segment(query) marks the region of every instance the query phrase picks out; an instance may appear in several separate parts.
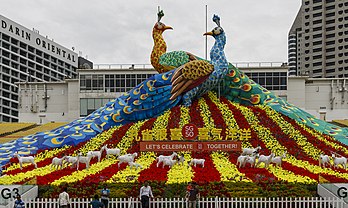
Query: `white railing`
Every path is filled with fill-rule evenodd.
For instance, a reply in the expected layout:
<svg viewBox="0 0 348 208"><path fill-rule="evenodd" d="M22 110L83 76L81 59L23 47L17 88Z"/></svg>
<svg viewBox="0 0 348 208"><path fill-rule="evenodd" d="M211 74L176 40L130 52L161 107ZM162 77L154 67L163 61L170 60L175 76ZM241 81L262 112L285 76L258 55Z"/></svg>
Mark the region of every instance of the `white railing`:
<svg viewBox="0 0 348 208"><path fill-rule="evenodd" d="M93 69L112 69L116 70L133 69L139 70L144 69L150 70L148 69L153 69L153 66L150 64L94 64L93 67ZM283 62L233 62L232 64L237 67L242 67L240 68L247 67L279 67L283 65Z"/></svg>
<svg viewBox="0 0 348 208"><path fill-rule="evenodd" d="M320 197L312 198L221 198L215 197L217 198L203 198L199 200L198 208L203 208L272 208L324 208L328 207L343 208L348 207L343 200L336 198L318 198ZM188 207L184 198L156 198L151 200L150 204L150 208L183 208ZM108 208L141 208L140 200L137 198L123 198L119 199L110 199ZM59 208L58 206L57 199L39 199L23 199L27 208ZM78 199L72 199L70 208L89 208L91 207L90 203L93 199L76 198ZM9 208L13 208L13 201L6 206Z"/></svg>

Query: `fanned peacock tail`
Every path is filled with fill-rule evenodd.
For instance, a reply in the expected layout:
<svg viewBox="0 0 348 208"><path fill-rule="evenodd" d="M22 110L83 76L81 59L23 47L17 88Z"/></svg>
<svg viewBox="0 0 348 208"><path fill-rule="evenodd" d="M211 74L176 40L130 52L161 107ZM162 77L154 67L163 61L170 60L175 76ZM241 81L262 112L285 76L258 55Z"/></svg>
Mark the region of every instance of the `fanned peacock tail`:
<svg viewBox="0 0 348 208"><path fill-rule="evenodd" d="M322 120L316 118L312 115L280 98L273 93L252 80L250 78L237 68L230 64L227 75L224 79L221 91L221 95L234 102L239 103L245 105L265 105L269 106L276 111L293 119L302 124L315 129L320 132L334 137L341 142L348 145L348 128L341 128L329 123ZM220 89L215 89L216 92Z"/></svg>

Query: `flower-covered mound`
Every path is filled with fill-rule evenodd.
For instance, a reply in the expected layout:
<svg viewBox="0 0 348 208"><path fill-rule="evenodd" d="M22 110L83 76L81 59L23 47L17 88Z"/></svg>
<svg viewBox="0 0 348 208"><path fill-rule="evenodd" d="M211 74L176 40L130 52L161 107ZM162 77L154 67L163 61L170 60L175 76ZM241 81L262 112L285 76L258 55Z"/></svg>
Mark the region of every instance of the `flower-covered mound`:
<svg viewBox="0 0 348 208"><path fill-rule="evenodd" d="M172 108L159 117L111 128L99 134L93 138L77 145L41 151L34 155L38 168L26 163L21 171L17 159L12 158L4 171L5 176L0 178L0 184L23 184L34 183L40 185L60 186L66 183L75 188L79 184L91 186L103 183L116 184L137 184L147 180L170 186L184 184L193 181L211 186L234 186L229 184L253 184L250 189L262 189L266 191L270 188L263 182L281 184L297 184L314 185L319 182L342 183L348 182L348 171L341 166L337 168L319 166L319 155L324 154L330 155L334 152L348 158L348 151L347 146L338 142L330 136L322 134L299 123L281 114L266 106L258 106L248 107L233 103L223 97L218 98L215 93L209 93L192 104L190 108L181 106ZM263 163L256 167L251 167L248 163L245 168L237 166L237 159L241 152L182 152L186 161L183 165L175 164L172 168L157 166L156 158L160 153L148 152L139 152L139 140L169 140L182 139L175 129L180 129L187 123L193 123L202 131L208 132L209 140L241 140L243 148L261 146L260 155L268 155L272 152L278 156L287 153L280 167L272 163L267 169ZM62 157L66 155L76 156L79 151L84 155L89 151L99 150L104 144L111 148L120 148L122 154L138 152L135 162L141 165L141 169L131 168L125 163L118 165L118 159L112 156L107 159L104 151L100 162L95 158L91 159L90 169L86 169L84 164L80 164L79 170L66 165L61 169L51 168L51 162L54 157ZM189 166L187 162L194 158L205 159L205 166ZM206 138L200 131L198 139ZM170 155L170 152L160 154ZM232 190L229 194L233 194Z"/></svg>

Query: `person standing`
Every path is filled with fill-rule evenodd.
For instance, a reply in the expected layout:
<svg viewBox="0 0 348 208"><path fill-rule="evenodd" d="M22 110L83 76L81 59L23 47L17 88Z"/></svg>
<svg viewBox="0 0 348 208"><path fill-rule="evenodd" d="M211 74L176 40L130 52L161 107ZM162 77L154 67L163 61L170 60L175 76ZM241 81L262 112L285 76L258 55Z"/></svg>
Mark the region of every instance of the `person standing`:
<svg viewBox="0 0 348 208"><path fill-rule="evenodd" d="M108 189L106 184L105 184L103 189L101 191L101 201L104 205L105 208L108 208L108 204L109 200L110 190Z"/></svg>
<svg viewBox="0 0 348 208"><path fill-rule="evenodd" d="M196 183L192 183L192 188L188 191L187 191L186 195L186 199L188 202L188 208L196 208L198 199L200 198L200 195L199 190Z"/></svg>
<svg viewBox="0 0 348 208"><path fill-rule="evenodd" d="M151 188L148 183L149 182L145 181L144 186L143 185L140 189L140 198L141 200L142 208L149 208L149 199L150 197L153 198L153 196Z"/></svg>
<svg viewBox="0 0 348 208"><path fill-rule="evenodd" d="M99 201L99 197L96 193L96 195L94 195L94 199L89 203L92 205L92 208L102 208L106 206L101 202Z"/></svg>
<svg viewBox="0 0 348 208"><path fill-rule="evenodd" d="M67 187L64 187L63 192L59 194L59 196L58 203L60 208L68 208L70 205L70 201L69 194L67 192Z"/></svg>
<svg viewBox="0 0 348 208"><path fill-rule="evenodd" d="M14 203L14 208L25 208L25 204L22 200L21 197L22 196L18 194Z"/></svg>

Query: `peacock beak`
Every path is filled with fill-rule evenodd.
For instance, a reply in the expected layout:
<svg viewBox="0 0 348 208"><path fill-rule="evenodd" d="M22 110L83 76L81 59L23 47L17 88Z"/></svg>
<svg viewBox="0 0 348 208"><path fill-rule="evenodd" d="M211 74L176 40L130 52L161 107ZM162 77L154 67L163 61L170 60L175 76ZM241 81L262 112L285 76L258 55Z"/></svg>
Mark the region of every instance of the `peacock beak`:
<svg viewBox="0 0 348 208"><path fill-rule="evenodd" d="M212 37L213 33L214 32L209 31L211 32L207 32L202 35L211 35Z"/></svg>
<svg viewBox="0 0 348 208"><path fill-rule="evenodd" d="M174 29L170 26L164 26L163 31L167 30L168 29Z"/></svg>

